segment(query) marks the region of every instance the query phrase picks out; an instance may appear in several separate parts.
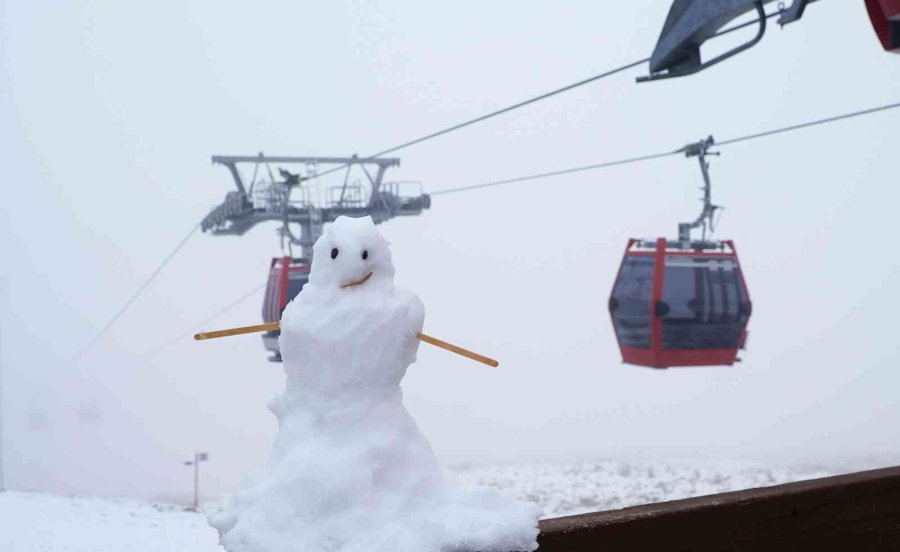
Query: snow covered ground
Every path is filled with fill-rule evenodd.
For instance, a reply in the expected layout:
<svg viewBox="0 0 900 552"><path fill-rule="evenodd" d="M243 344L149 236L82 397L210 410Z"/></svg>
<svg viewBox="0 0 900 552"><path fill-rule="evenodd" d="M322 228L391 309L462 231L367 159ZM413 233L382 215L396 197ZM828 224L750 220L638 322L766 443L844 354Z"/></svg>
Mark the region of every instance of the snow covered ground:
<svg viewBox="0 0 900 552"><path fill-rule="evenodd" d="M899 458L876 461L783 467L746 462L698 461L632 461L602 460L453 466L453 474L462 483L495 487L518 498L535 501L543 507L545 518L602 510L814 478L881 466L900 464ZM125 499L93 497L75 497L9 491L0 494L0 551L5 552L186 552L221 552L215 531L206 524L204 515L187 511L180 506L155 504Z"/></svg>
<svg viewBox="0 0 900 552"><path fill-rule="evenodd" d="M207 525L203 515L185 511L180 506L153 504L133 500L96 497L77 497L9 491L0 493L0 552L209 552L220 551L216 531Z"/></svg>
<svg viewBox="0 0 900 552"><path fill-rule="evenodd" d="M593 511L617 509L635 505L665 501L829 476L842 472L837 466L774 467L750 462L727 462L665 461L631 462L608 460L547 462L454 467L453 472L462 483L495 487L518 498L538 503L544 510L544 518L578 514Z"/></svg>

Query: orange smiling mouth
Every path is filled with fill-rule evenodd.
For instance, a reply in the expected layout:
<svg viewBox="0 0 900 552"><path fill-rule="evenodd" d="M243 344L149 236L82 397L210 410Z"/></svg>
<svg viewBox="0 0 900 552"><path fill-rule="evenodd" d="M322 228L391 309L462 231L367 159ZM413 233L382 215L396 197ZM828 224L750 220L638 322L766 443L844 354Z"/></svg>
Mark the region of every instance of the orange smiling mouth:
<svg viewBox="0 0 900 552"><path fill-rule="evenodd" d="M374 274L371 271L359 280L349 282L349 283L339 285L342 288L348 288L358 286L364 283Z"/></svg>

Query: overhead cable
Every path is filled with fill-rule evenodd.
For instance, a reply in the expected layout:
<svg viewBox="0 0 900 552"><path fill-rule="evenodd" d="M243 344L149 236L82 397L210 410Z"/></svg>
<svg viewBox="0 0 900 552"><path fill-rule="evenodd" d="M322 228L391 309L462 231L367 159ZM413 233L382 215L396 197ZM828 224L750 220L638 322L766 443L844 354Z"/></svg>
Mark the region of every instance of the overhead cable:
<svg viewBox="0 0 900 552"><path fill-rule="evenodd" d="M870 114L900 107L900 102L852 112L807 122L752 134L720 141L715 145L723 146L773 135L792 131L800 129L829 123L859 116Z"/></svg>
<svg viewBox="0 0 900 552"><path fill-rule="evenodd" d="M224 314L254 295L266 286L265 282L235 300L204 319L195 325L189 330L179 335L170 341L147 354L142 358L147 359L155 357L164 352L185 338L190 336L198 330L203 328Z"/></svg>
<svg viewBox="0 0 900 552"><path fill-rule="evenodd" d="M573 173L594 170L627 164L638 163L682 153L686 150L683 147L673 151L663 152L563 169L463 186L436 191L429 194L433 196L460 192L539 179ZM728 139L716 142L715 145L720 147L742 142L838 121L884 111L900 107L900 101L880 106L851 112L788 126Z"/></svg>
<svg viewBox="0 0 900 552"><path fill-rule="evenodd" d="M72 362L77 362L98 342L113 325L127 310L158 275L162 271L200 227L199 223L193 227L190 231L164 259L143 283L129 298L101 329L74 358Z"/></svg>
<svg viewBox="0 0 900 552"><path fill-rule="evenodd" d="M597 81L633 68L649 61L649 56L620 66L556 89L488 113L405 142L360 159L362 160L376 158L438 137L535 103ZM711 38L727 34L757 23L756 19L747 22L735 25L717 32ZM307 179L312 180L340 170L346 169L350 164L345 164L311 176ZM767 20L781 14L783 10L777 10L765 15Z"/></svg>

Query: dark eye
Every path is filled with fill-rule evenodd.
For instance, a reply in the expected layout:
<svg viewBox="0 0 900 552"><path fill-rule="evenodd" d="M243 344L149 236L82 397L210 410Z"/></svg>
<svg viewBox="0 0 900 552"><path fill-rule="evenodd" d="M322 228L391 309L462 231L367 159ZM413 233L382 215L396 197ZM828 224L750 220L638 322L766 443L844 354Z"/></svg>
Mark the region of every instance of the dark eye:
<svg viewBox="0 0 900 552"><path fill-rule="evenodd" d="M337 248L333 248L330 255L331 257L331 259L336 259L339 253L339 251Z"/></svg>
<svg viewBox="0 0 900 552"><path fill-rule="evenodd" d="M368 252L369 251L365 250L362 253L362 259L365 260L368 258Z"/></svg>

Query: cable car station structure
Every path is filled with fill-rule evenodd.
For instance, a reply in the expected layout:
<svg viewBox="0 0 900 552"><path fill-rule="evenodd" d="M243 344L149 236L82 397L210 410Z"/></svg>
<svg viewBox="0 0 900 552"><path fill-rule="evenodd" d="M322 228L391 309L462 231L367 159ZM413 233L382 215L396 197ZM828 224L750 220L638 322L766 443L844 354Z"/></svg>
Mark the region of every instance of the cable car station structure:
<svg viewBox="0 0 900 552"><path fill-rule="evenodd" d="M201 222L201 229L214 235L242 235L258 224L270 221L281 222L279 233L282 255L271 260L262 311L264 323L280 321L282 311L308 281L313 245L322 234L323 226L341 216L359 217L368 216L377 224L398 216L415 216L430 208L430 196L422 193L420 182L384 181L386 170L401 164L398 158L320 157L300 157L266 156L261 153L255 156L212 156L212 162L227 168L232 176L236 189L227 193L223 202L214 208ZM332 167L325 172L331 173L345 169L342 186L321 186L320 166ZM273 355L269 360L280 361L277 331L263 334L264 345ZM241 164L254 166L251 180L246 183L239 168ZM290 172L280 165L301 166L303 174ZM272 171L272 165L277 165L278 178ZM293 254L295 246L299 248L299 257ZM291 230L292 224L298 231Z"/></svg>

